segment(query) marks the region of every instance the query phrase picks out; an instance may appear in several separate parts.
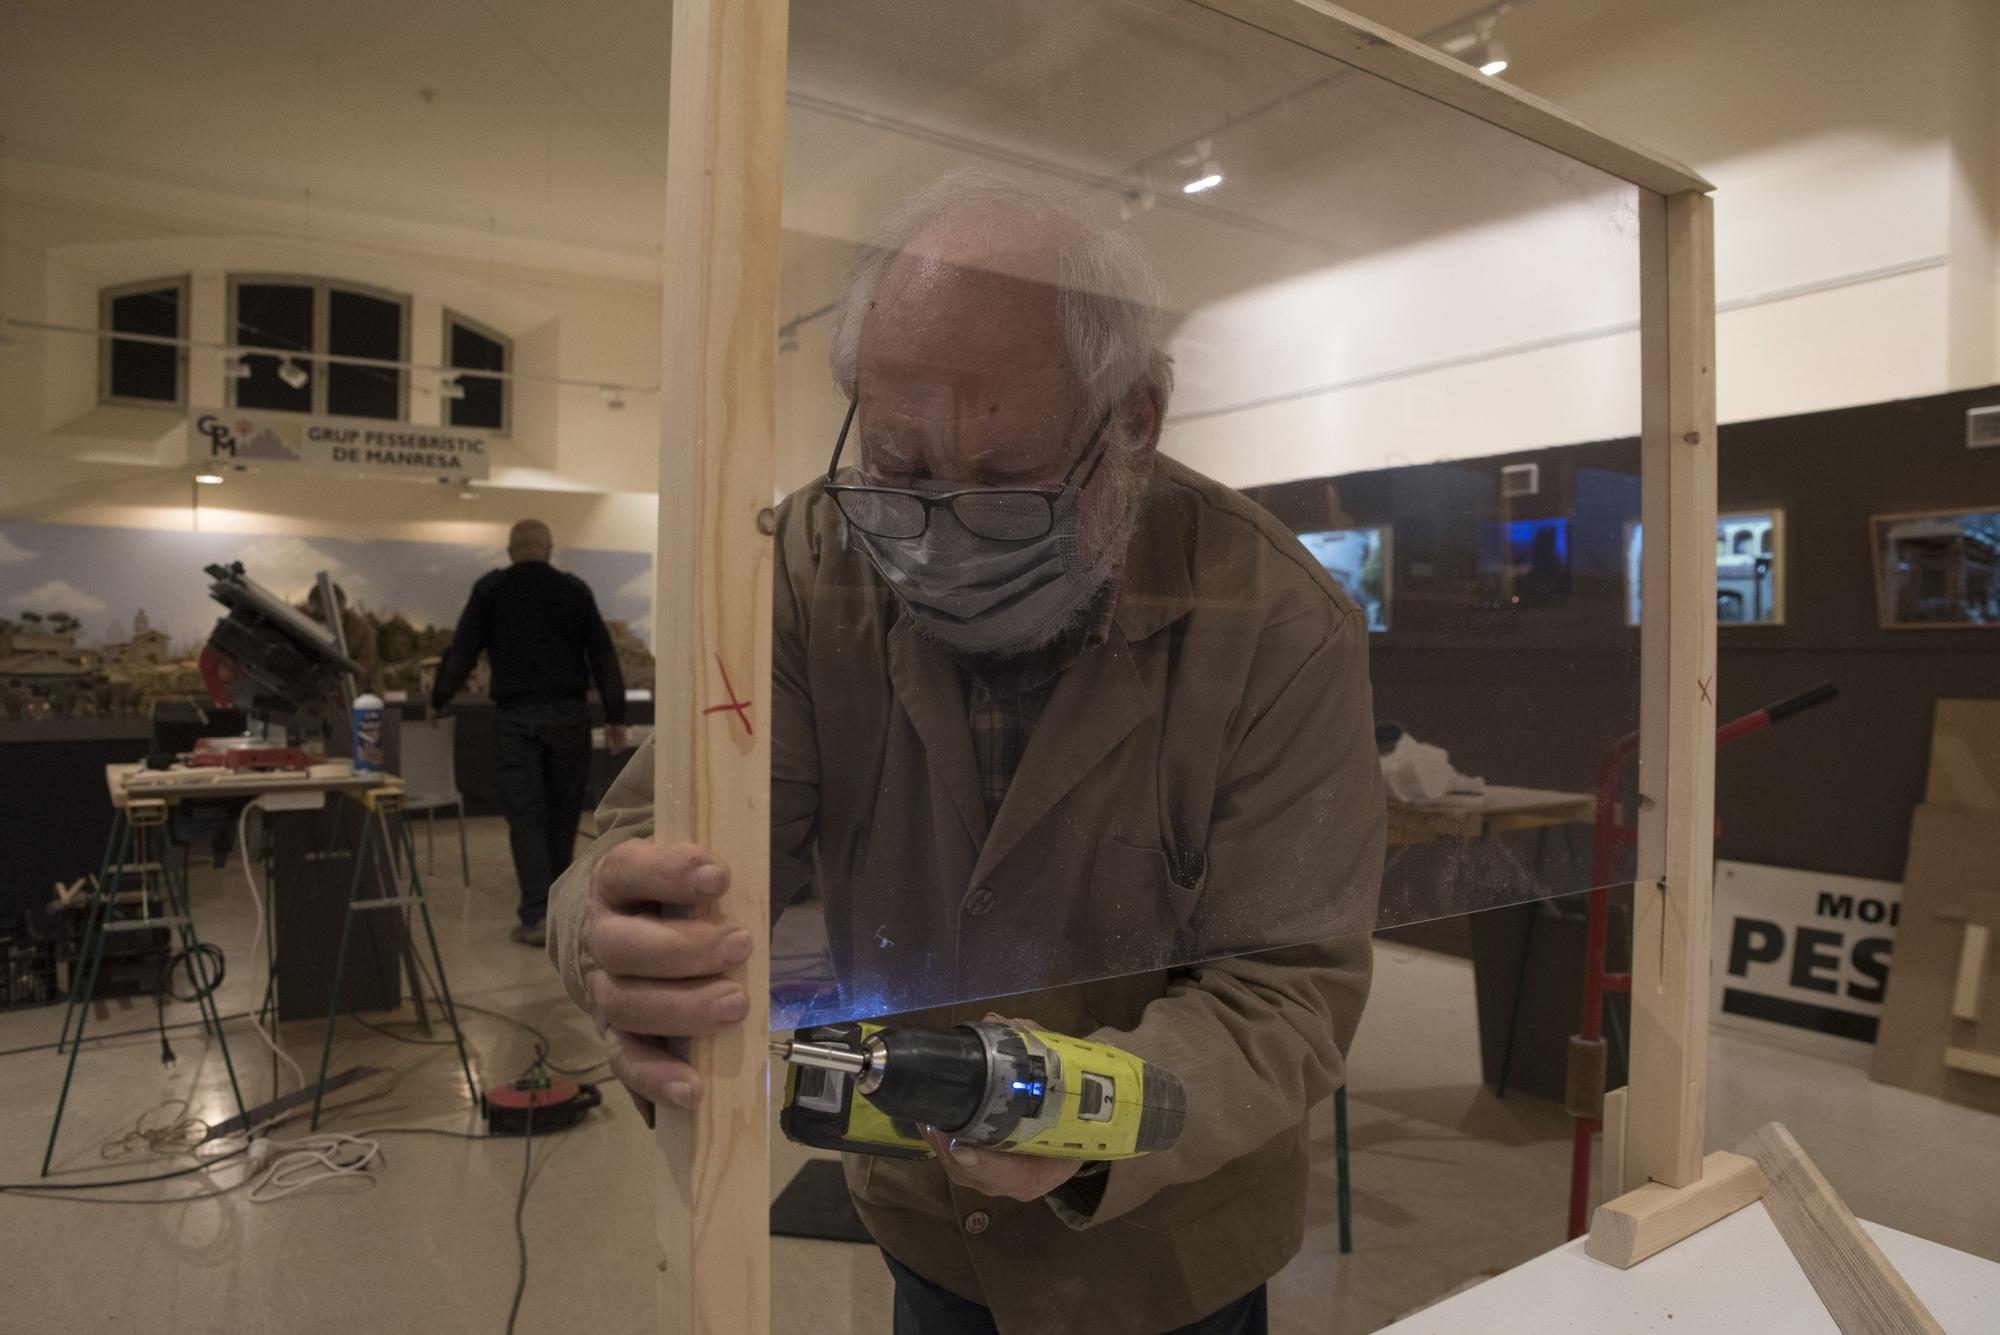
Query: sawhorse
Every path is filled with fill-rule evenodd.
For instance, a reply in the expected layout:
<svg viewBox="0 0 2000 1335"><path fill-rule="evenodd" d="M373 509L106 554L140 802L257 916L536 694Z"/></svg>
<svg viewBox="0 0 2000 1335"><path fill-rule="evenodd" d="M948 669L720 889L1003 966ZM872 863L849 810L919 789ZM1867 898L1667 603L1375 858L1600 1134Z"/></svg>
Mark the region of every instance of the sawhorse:
<svg viewBox="0 0 2000 1335"><path fill-rule="evenodd" d="M354 796L368 811L357 850L330 993L329 1009L311 1122L312 1130L318 1129L336 1022L342 1010L341 992L355 917L359 913L399 908L404 909L406 939L412 906L421 919L433 965L439 1005L452 1030L460 1063L473 1103L480 1101L477 1085L471 1071L460 1025L446 979L445 970L418 872L413 839L405 818L401 788L370 789ZM381 898L360 898L372 865L380 886L387 892ZM408 894L396 894L395 872L397 862L408 868ZM378 837L382 846L379 858L374 854Z"/></svg>
<svg viewBox="0 0 2000 1335"><path fill-rule="evenodd" d="M107 938L116 933L167 928L178 932L180 958L186 958L204 1028L218 1043L240 1116L246 1111L191 914L186 882L172 856L167 832L168 804L163 799L133 799L114 809L114 818L98 880L90 899L86 926L78 957L80 973L70 988L57 1051L68 1045L69 1058L41 1167L41 1176L48 1175L91 1006L101 974ZM128 874L137 876L143 914L136 918L116 918L117 901ZM167 912L151 916L151 887L145 878L156 874Z"/></svg>

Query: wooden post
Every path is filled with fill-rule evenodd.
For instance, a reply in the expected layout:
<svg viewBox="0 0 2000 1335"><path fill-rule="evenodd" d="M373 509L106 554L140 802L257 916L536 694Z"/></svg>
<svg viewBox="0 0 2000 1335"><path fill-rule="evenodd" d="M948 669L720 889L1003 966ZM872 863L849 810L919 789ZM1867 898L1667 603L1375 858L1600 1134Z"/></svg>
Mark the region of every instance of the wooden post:
<svg viewBox="0 0 2000 1335"><path fill-rule="evenodd" d="M1714 809L1716 468L1712 201L1700 193L1642 194L1640 218L1641 283L1643 591L1639 852L1641 878L1635 886L1630 1076L1624 1154L1627 1189L1651 1182L1684 1188L1702 1180Z"/></svg>
<svg viewBox="0 0 2000 1335"><path fill-rule="evenodd" d="M782 145L788 6L766 0L675 0L673 20L665 211L659 510L656 568L656 801L659 838L691 840L714 851L734 873L724 911L756 932L768 921L769 682L772 565L766 512L772 501ZM744 1335L769 1329L768 1166L768 958L760 949L737 974L750 997L749 1016L736 1032L690 1045L706 1096L694 1115L659 1108L656 1133L667 1167L660 1207L659 1329L672 1335Z"/></svg>

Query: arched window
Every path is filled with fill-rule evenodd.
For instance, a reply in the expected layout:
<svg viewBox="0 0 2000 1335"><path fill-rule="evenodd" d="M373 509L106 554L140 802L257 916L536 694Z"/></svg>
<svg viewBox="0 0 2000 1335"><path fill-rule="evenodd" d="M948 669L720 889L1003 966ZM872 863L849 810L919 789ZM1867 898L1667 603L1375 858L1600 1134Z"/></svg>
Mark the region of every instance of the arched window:
<svg viewBox="0 0 2000 1335"><path fill-rule="evenodd" d="M408 417L408 377L398 364L409 361L409 297L352 283L297 275L231 275L229 282L229 324L232 342L242 347L274 350L244 354L231 379L231 399L233 406L402 421Z"/></svg>
<svg viewBox="0 0 2000 1335"><path fill-rule="evenodd" d="M102 403L126 406L182 408L186 406L186 348L177 342L155 342L151 339L184 340L187 336L188 308L188 278L180 276L107 287L100 292L99 328L143 338L100 340L99 398Z"/></svg>
<svg viewBox="0 0 2000 1335"><path fill-rule="evenodd" d="M445 424L506 435L510 427L511 382L495 376L482 376L471 372L511 372L511 340L489 328L447 309L444 313L444 334L443 365L467 372L455 378L463 394L445 399Z"/></svg>

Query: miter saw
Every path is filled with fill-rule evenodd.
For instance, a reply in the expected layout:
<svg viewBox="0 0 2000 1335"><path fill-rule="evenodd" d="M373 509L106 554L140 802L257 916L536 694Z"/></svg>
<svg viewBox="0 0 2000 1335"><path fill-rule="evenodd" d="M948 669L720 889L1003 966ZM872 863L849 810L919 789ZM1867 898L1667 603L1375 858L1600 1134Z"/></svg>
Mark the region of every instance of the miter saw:
<svg viewBox="0 0 2000 1335"><path fill-rule="evenodd" d="M210 596L230 610L216 625L199 657L199 670L213 703L284 724L289 735L326 726L332 716L352 703L355 677L364 670L348 656L335 611L331 626L312 619L246 576L242 563L208 565ZM220 739L190 756L190 763L245 768L291 767L302 754L291 748L272 748L255 738ZM328 575L320 574L320 607L335 609L339 605Z"/></svg>

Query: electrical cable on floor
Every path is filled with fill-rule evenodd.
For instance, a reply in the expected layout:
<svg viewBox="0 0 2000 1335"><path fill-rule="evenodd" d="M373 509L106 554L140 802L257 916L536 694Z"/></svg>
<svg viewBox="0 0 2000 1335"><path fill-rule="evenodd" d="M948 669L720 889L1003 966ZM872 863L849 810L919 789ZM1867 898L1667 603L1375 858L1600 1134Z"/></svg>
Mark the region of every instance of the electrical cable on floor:
<svg viewBox="0 0 2000 1335"><path fill-rule="evenodd" d="M255 798L245 804L238 816L237 843L242 863L245 883L252 897L257 921L250 954L253 960L260 955L266 927L265 900L258 888L252 866L253 860L247 840L247 822L252 809L261 810L261 798ZM271 1036L261 1022L253 1026L260 1039L291 1072L299 1087L304 1088L307 1082L299 1065ZM267 966L267 996L270 989L269 971Z"/></svg>
<svg viewBox="0 0 2000 1335"><path fill-rule="evenodd" d="M104 1043L123 1038L139 1037L157 1032L154 1027L146 1027L101 1034L91 1033L82 1041L90 1043ZM8 1057L67 1047L67 1042L63 1040L50 1040L46 1042L0 1050L0 1058ZM204 1018L166 1025L166 1030L173 1031L206 1026L207 1022ZM250 1016L251 1012L245 1011L219 1016L220 1020L225 1023Z"/></svg>
<svg viewBox="0 0 2000 1335"><path fill-rule="evenodd" d="M251 1156L255 1163L272 1150L280 1151L247 1196L253 1204L267 1204L336 1180L357 1184L372 1190L378 1178L368 1170L382 1160L379 1143L366 1137L349 1133L326 1132L291 1140L259 1139Z"/></svg>
<svg viewBox="0 0 2000 1335"><path fill-rule="evenodd" d="M248 1154L250 1145L246 1144L202 1160L190 1166L153 1175L77 1183L64 1183L44 1181L24 1183L0 1183L0 1192L30 1194L88 1191L140 1185L173 1180L207 1171L217 1165Z"/></svg>
<svg viewBox="0 0 2000 1335"><path fill-rule="evenodd" d="M524 1222L525 1205L531 1180L534 1102L531 1097L527 1103L524 1136L524 1160L514 1219L518 1252L518 1266L517 1279L506 1327L507 1335L513 1335L525 1290L528 1270L528 1256Z"/></svg>
<svg viewBox="0 0 2000 1335"><path fill-rule="evenodd" d="M136 1118L133 1129L100 1146L101 1157L108 1160L143 1151L155 1154L175 1154L192 1153L209 1137L210 1125L204 1120L188 1115L191 1105L187 1098L176 1098L163 1101ZM179 1114L162 1124L153 1116L163 1110L173 1110Z"/></svg>
<svg viewBox="0 0 2000 1335"><path fill-rule="evenodd" d="M226 976L226 957L220 947L210 943L201 943L192 951L169 951L165 956L156 991L156 1026L161 1048L161 1063L171 1067L176 1059L168 1037L164 1015L167 998L184 1003L197 1005L213 996ZM184 996L173 989L172 980L176 965L184 966L190 983L190 995ZM206 965L213 962L213 976L198 976L196 970L198 961L206 974Z"/></svg>

